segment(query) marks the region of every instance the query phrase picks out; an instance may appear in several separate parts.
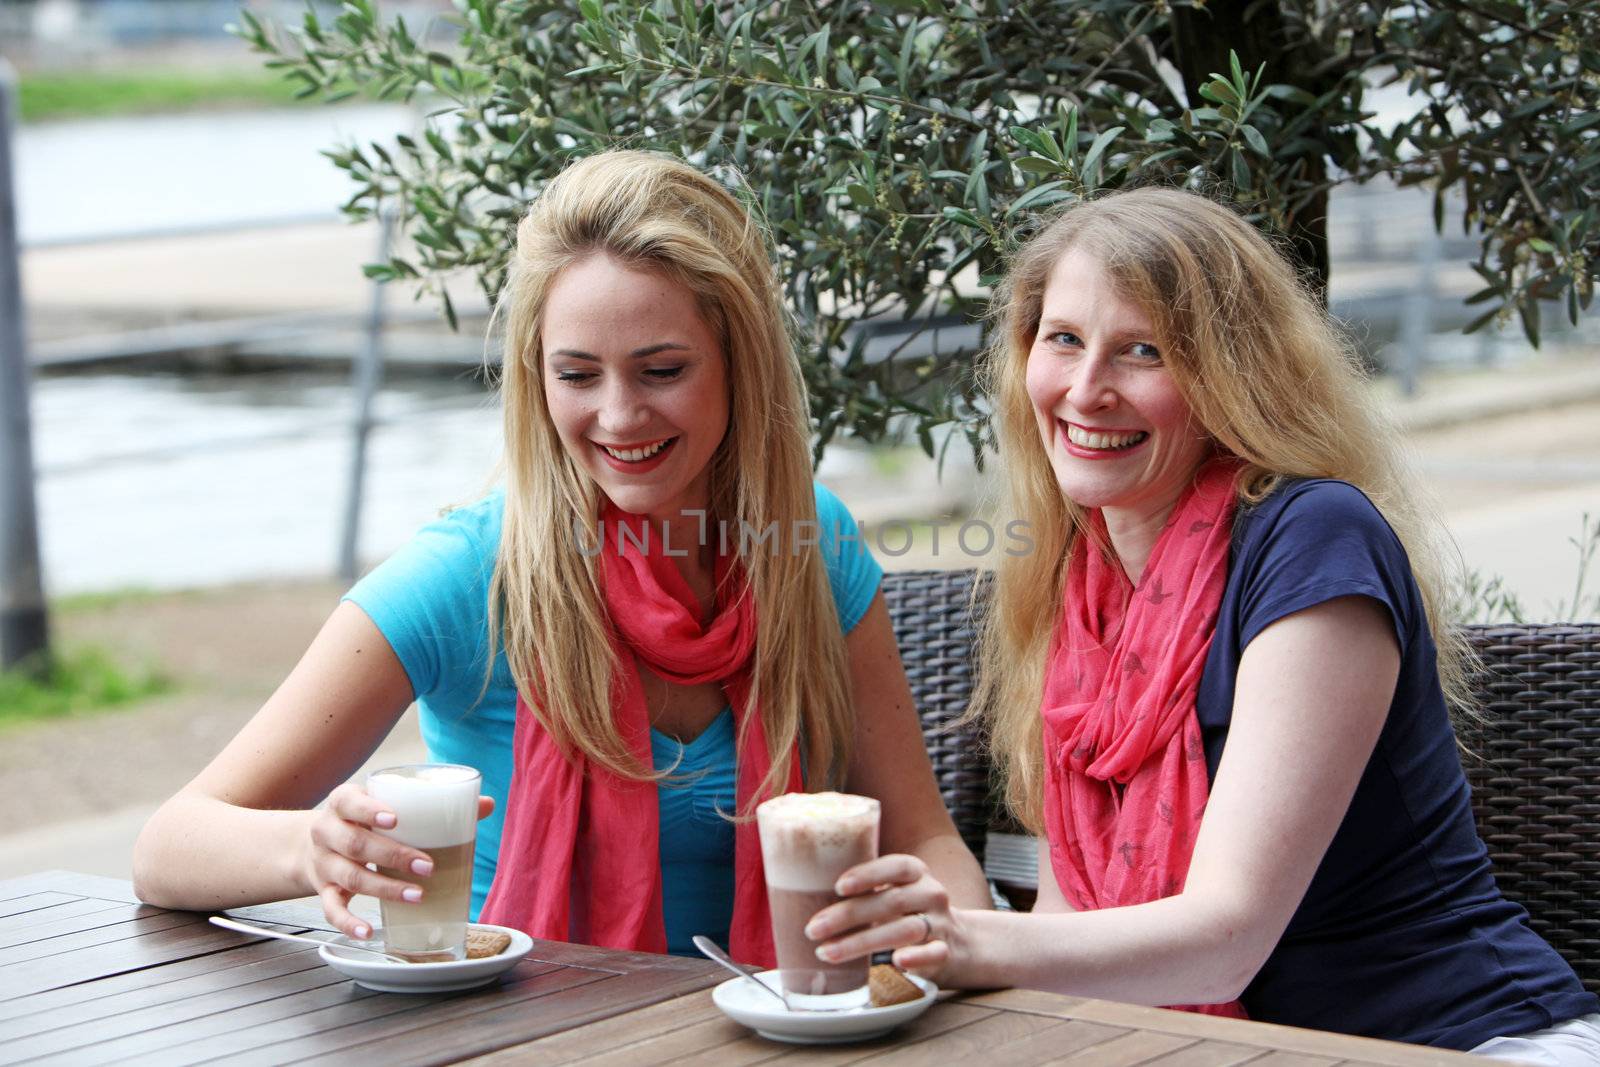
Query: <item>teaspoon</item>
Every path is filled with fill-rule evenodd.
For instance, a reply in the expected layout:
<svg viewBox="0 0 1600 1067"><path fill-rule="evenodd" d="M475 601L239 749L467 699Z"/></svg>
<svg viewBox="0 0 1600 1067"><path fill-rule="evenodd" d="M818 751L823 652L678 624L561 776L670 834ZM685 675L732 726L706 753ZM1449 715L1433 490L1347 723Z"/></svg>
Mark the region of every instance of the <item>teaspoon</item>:
<svg viewBox="0 0 1600 1067"><path fill-rule="evenodd" d="M778 1000L786 1010L792 1010L784 994L763 982L753 973L737 963L711 939L703 935L693 935L692 941L696 948L710 959L736 974L749 980L764 991Z"/></svg>
<svg viewBox="0 0 1600 1067"><path fill-rule="evenodd" d="M218 916L211 916L209 920L212 924L238 932L291 941L298 941L317 946L329 945L337 950L361 952L378 956L393 963L410 965L410 961L378 950L363 947L349 943L331 942L303 935L293 934L257 926Z"/></svg>

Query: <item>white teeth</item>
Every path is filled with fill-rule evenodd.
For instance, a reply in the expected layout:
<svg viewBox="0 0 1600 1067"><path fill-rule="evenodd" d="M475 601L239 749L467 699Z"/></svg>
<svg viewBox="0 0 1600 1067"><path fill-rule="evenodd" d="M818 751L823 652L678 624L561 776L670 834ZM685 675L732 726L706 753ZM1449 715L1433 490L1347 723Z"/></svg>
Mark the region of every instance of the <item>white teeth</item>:
<svg viewBox="0 0 1600 1067"><path fill-rule="evenodd" d="M1082 447L1100 450L1112 450L1127 447L1139 442L1148 437L1147 433L1140 431L1121 434L1091 433L1069 423L1066 425L1068 440Z"/></svg>
<svg viewBox="0 0 1600 1067"><path fill-rule="evenodd" d="M655 455L674 439L668 438L643 448L627 450L619 450L606 446L600 445L609 455L620 460L631 462L637 462Z"/></svg>

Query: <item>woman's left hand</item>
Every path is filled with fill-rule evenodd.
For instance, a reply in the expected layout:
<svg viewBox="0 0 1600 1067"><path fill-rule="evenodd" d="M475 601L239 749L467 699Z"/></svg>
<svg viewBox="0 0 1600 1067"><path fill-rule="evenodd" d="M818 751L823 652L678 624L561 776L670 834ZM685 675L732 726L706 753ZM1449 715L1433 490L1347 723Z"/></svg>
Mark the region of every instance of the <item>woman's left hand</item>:
<svg viewBox="0 0 1600 1067"><path fill-rule="evenodd" d="M826 962L840 962L892 949L895 966L936 981L964 946L959 912L951 910L947 888L930 874L923 860L911 855L895 854L869 861L846 871L836 882L835 891L847 898L818 912L807 925L805 934L818 944L817 955Z"/></svg>

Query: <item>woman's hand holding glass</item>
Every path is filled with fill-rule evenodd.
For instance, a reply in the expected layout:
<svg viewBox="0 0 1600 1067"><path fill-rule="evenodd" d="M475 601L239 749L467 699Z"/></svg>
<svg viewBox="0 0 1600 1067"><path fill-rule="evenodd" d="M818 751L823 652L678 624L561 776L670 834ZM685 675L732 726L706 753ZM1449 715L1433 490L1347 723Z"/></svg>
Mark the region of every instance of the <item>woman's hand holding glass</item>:
<svg viewBox="0 0 1600 1067"><path fill-rule="evenodd" d="M892 854L853 867L840 876L834 887L843 900L818 912L806 927L806 935L818 944L818 957L832 963L890 950L897 967L937 982L966 951L961 912L951 908L948 889L930 873L924 861L912 855Z"/></svg>
<svg viewBox="0 0 1600 1067"><path fill-rule="evenodd" d="M432 858L425 852L396 842L383 834L396 826L396 814L352 782L335 788L324 807L310 812L305 848L300 866L312 891L320 898L326 919L337 929L353 939L364 940L372 936L370 925L349 910L349 901L356 893L394 901L420 902L423 888L368 868L370 864L391 872L407 872L424 879L433 872ZM486 818L494 810L494 800L486 795L478 798L478 819Z"/></svg>

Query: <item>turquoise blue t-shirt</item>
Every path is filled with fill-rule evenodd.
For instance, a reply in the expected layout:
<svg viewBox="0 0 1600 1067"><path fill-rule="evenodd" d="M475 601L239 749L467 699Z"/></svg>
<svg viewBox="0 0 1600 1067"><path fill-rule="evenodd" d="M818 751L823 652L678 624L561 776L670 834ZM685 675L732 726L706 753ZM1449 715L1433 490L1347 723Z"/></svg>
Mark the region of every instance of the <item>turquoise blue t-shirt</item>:
<svg viewBox="0 0 1600 1067"><path fill-rule="evenodd" d="M481 501L453 511L420 530L413 540L363 578L345 595L375 622L408 674L418 706L421 732L432 760L475 766L483 773L484 792L496 800L495 812L478 827L471 915L477 917L495 874L512 768L516 691L503 649L497 652L488 688L483 688L488 647L487 608L504 507L503 491L496 491ZM734 808L736 775L733 716L726 707L705 731L686 745L652 730L653 759L657 770L675 767L678 780L658 789L665 925L670 951L693 953L689 937L706 933L725 944L732 912L734 829L720 814ZM864 616L877 591L883 572L866 548L852 515L829 490L815 485L820 544L842 630L848 634Z"/></svg>

